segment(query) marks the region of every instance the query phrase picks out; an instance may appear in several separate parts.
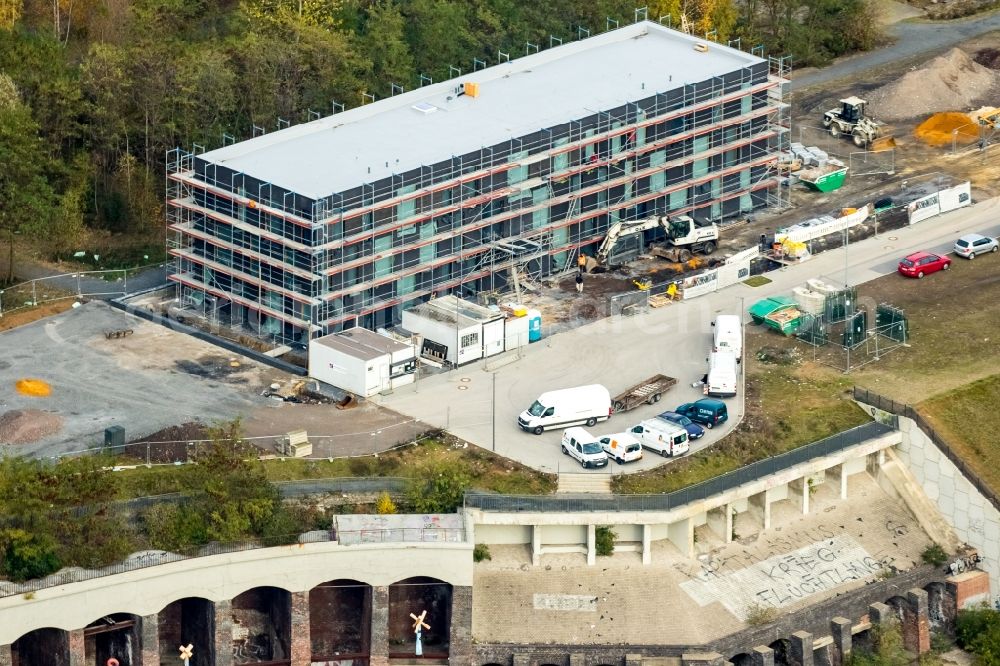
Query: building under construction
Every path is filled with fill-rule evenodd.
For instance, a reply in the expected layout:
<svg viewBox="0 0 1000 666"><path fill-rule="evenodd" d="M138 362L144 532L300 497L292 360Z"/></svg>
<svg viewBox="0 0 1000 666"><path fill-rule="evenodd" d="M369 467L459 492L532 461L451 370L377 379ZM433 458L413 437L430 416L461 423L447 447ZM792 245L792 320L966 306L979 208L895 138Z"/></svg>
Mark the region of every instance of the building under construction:
<svg viewBox="0 0 1000 666"><path fill-rule="evenodd" d="M614 222L655 215L687 213L699 221L720 220L765 204L780 191L777 154L788 142L788 110L782 99L785 61L763 58L644 21L315 120L201 154L174 149L168 159L168 250L180 305L213 320L287 344L304 344L308 331L325 334L357 326L373 328L398 324L403 308L436 295L454 294L463 297L505 289L515 273L546 277L574 267L579 253L591 254Z"/></svg>

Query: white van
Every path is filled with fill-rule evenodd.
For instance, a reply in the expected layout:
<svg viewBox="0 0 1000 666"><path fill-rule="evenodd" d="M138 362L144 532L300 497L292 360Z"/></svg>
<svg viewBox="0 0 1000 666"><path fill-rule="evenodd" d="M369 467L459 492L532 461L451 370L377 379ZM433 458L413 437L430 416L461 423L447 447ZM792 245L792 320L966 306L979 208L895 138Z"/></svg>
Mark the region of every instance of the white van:
<svg viewBox="0 0 1000 666"><path fill-rule="evenodd" d="M564 430L561 445L562 454L570 456L580 463L583 468L598 467L605 467L608 463L608 455L604 450L600 442L585 429L578 427L572 427Z"/></svg>
<svg viewBox="0 0 1000 666"><path fill-rule="evenodd" d="M714 331L713 352L728 351L733 353L738 362L741 358L742 354L742 344L743 340L740 317L737 315L719 315L713 323Z"/></svg>
<svg viewBox="0 0 1000 666"><path fill-rule="evenodd" d="M598 437L598 439L608 456L619 464L640 460L642 457L642 447L637 438L630 433L617 433Z"/></svg>
<svg viewBox="0 0 1000 666"><path fill-rule="evenodd" d="M612 412L610 392L603 386L597 384L547 392L542 394L530 407L519 415L517 423L521 429L539 435L546 429L585 424L588 428L608 419Z"/></svg>
<svg viewBox="0 0 1000 666"><path fill-rule="evenodd" d="M658 453L664 457L682 455L689 450L688 434L685 428L658 418L643 421L628 432L641 443L642 447Z"/></svg>
<svg viewBox="0 0 1000 666"><path fill-rule="evenodd" d="M731 397L736 395L737 391L738 376L736 356L732 352L726 351L715 351L710 354L707 380L704 386L704 394L711 397Z"/></svg>

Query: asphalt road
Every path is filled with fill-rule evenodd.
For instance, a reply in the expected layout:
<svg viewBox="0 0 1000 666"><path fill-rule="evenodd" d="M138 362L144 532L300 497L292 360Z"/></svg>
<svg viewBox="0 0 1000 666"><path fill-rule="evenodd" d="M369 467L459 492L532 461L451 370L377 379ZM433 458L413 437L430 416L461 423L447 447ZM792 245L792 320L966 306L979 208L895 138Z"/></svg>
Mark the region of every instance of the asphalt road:
<svg viewBox="0 0 1000 666"><path fill-rule="evenodd" d="M915 250L950 251L956 237L968 232L1000 233L1000 199L992 199L901 229L816 256L803 264L768 273L773 282L755 289L742 284L628 319L606 319L544 339L523 350L522 357L498 368L488 368L481 362L428 378L378 399L379 404L447 430L465 440L546 472L581 472L579 465L559 453L560 429L537 436L522 432L515 423L518 415L543 391L594 383L604 384L613 394L659 371L679 379L678 385L656 405L645 405L590 429L595 435L623 431L641 420L700 396L700 392L690 384L704 374L712 321L718 313L740 313L758 299L777 294L787 294L810 278L843 281L858 284L895 272L899 258ZM710 445L730 430L743 414L742 396L729 400L730 425L710 431L692 447L692 452ZM664 460L647 452L640 462L589 471L594 474L632 472L664 464ZM746 326L747 350L760 346L756 336L776 334L762 327Z"/></svg>
<svg viewBox="0 0 1000 666"><path fill-rule="evenodd" d="M791 90L800 90L858 75L889 64L925 54L929 56L954 46L966 40L1000 29L1000 10L992 13L951 21L903 21L887 27L889 35L895 40L893 44L877 50L840 59L831 66L793 78L791 85Z"/></svg>

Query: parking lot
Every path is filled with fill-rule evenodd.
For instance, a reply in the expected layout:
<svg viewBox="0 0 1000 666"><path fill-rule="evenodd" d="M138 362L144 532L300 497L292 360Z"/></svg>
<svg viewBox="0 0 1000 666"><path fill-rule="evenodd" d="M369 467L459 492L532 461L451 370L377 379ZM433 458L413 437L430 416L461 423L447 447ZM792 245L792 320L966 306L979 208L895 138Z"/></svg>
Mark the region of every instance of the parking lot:
<svg viewBox="0 0 1000 666"><path fill-rule="evenodd" d="M677 378L679 383L657 405L644 405L590 429L596 435L624 431L641 420L702 396L699 388L690 386L704 374L711 341L711 322L719 313L739 313L762 297L790 293L792 288L816 276L845 276L854 285L895 272L899 258L918 249L942 252L950 251L956 237L972 231L996 234L996 198L903 229L851 244L848 248L817 255L805 263L769 273L772 283L756 288L740 285L695 299L674 304L630 318L603 319L530 345L500 368L500 357L471 364L455 371L439 374L377 399L382 405L450 431L459 437L540 470L554 473L582 471L579 465L560 453L561 428L537 436L522 432L516 425L517 416L545 391L594 383L604 384L613 395L658 372ZM728 400L730 419L725 428L716 428L692 446L692 452L710 445L728 432L742 417L742 393ZM639 462L593 470L589 474L611 474L649 469L665 462L647 452ZM746 348L748 354L774 333L761 327L746 326Z"/></svg>

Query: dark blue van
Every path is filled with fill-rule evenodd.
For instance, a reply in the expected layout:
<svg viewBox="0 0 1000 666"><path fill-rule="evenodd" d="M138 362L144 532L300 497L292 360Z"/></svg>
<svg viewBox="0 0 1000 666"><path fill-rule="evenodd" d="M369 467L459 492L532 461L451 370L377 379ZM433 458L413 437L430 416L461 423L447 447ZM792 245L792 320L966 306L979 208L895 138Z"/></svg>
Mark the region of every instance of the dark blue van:
<svg viewBox="0 0 1000 666"><path fill-rule="evenodd" d="M676 412L689 418L693 421L701 424L710 429L717 425L721 424L728 420L728 413L726 404L720 400L709 398L704 398L691 403L686 403L676 408Z"/></svg>

